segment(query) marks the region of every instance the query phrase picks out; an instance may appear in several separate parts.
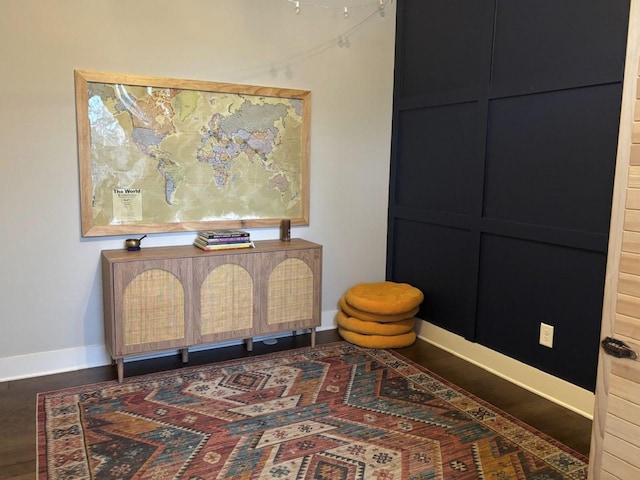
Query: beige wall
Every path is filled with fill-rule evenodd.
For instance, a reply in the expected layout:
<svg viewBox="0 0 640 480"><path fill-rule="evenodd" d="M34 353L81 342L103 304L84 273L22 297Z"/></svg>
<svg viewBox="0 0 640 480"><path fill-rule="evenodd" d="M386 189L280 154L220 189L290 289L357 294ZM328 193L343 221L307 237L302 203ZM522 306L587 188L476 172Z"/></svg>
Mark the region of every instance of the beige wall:
<svg viewBox="0 0 640 480"><path fill-rule="evenodd" d="M299 16L287 0L43 0L0 0L0 160L3 174L0 201L2 223L0 285L0 380L100 364L106 361L103 344L99 256L101 249L120 248L124 237L82 239L80 231L73 69L83 69L312 90L311 201L311 225L293 230L293 234L324 244L323 327L332 325L338 297L354 282L383 280L385 267L386 217L392 104L395 1L388 5L385 18L376 15L358 26L375 8L353 8L346 20L339 9L304 8ZM158 234L144 240L144 246L190 244L194 234ZM254 239L278 237L275 229L252 230Z"/></svg>

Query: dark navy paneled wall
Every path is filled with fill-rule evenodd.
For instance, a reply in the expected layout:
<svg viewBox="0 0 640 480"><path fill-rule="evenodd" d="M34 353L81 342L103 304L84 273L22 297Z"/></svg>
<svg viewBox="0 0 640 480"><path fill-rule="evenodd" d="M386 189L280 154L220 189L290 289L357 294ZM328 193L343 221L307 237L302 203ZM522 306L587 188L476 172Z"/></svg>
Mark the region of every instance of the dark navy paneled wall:
<svg viewBox="0 0 640 480"><path fill-rule="evenodd" d="M398 0L393 129L390 188L387 275L390 280L410 282L425 292L420 318L587 389L594 390L599 334L629 6L629 0ZM538 344L540 321L555 326L553 350Z"/></svg>

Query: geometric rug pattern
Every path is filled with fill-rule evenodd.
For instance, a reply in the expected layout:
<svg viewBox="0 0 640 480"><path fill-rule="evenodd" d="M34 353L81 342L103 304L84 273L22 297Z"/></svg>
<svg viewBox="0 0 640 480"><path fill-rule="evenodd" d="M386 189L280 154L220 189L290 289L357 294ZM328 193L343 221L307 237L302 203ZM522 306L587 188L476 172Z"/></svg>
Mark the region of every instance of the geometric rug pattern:
<svg viewBox="0 0 640 480"><path fill-rule="evenodd" d="M493 479L498 480L586 480L588 459L442 379L394 351L363 348L343 342L129 378L121 384L114 381L38 394L38 479L154 479L385 480Z"/></svg>

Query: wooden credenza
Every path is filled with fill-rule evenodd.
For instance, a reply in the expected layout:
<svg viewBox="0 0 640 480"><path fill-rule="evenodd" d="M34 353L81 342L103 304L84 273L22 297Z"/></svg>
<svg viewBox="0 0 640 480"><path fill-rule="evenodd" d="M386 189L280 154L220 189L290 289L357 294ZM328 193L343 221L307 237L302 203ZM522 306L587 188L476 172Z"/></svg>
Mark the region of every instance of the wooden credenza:
<svg viewBox="0 0 640 480"><path fill-rule="evenodd" d="M123 250L106 250L102 252L103 297L106 346L118 369L118 381L122 381L124 372L123 359L129 356L174 349L182 351L183 361L188 361L188 347L232 340L246 340L248 349L252 350L252 338L256 336L311 328L311 346L315 347L315 328L320 325L321 307L322 246L302 239L293 239L288 242L277 240L255 241L255 248L237 249L205 252L193 246L153 247L134 252Z"/></svg>

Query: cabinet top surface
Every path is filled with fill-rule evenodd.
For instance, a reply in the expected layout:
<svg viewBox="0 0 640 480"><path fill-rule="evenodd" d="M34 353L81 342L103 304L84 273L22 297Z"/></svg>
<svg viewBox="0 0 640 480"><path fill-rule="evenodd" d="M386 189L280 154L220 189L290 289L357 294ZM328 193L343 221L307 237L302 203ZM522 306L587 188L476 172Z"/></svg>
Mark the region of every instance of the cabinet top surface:
<svg viewBox="0 0 640 480"><path fill-rule="evenodd" d="M228 249L212 251L204 251L192 245L141 248L139 251L128 251L124 249L102 250L102 256L109 261L135 261L149 259L183 257L201 257L221 255L231 255L252 254L264 252L271 252L306 249L313 248L322 248L322 245L301 239L292 239L286 242L278 240L264 240L254 241L255 248L250 248Z"/></svg>

